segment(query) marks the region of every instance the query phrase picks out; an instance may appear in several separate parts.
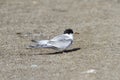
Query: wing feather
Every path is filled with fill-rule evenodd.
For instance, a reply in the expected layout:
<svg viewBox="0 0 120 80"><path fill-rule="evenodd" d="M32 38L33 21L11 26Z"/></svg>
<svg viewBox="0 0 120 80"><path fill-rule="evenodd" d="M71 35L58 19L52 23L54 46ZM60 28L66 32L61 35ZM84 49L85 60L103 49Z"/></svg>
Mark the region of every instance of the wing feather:
<svg viewBox="0 0 120 80"><path fill-rule="evenodd" d="M58 36L57 36L50 40L49 43L50 44L55 47L60 48L64 48L62 49L69 47L72 43L72 38L71 40L68 36L64 35L60 35Z"/></svg>

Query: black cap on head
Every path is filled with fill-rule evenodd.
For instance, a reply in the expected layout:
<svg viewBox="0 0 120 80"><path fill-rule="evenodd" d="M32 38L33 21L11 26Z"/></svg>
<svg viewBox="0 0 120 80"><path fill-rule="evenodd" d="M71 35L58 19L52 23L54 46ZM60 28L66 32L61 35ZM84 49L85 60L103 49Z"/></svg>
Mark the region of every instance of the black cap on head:
<svg viewBox="0 0 120 80"><path fill-rule="evenodd" d="M73 34L73 30L71 29L66 29L64 32L64 34Z"/></svg>

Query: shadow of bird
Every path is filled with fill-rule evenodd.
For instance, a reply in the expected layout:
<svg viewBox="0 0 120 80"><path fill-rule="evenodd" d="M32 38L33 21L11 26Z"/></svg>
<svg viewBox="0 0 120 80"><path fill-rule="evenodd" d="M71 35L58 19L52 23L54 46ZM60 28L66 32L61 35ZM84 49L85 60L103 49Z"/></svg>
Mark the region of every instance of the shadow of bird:
<svg viewBox="0 0 120 80"><path fill-rule="evenodd" d="M63 51L50 53L38 54L36 55L55 55L65 53L73 52L81 49L82 48L72 48L74 49L65 50Z"/></svg>

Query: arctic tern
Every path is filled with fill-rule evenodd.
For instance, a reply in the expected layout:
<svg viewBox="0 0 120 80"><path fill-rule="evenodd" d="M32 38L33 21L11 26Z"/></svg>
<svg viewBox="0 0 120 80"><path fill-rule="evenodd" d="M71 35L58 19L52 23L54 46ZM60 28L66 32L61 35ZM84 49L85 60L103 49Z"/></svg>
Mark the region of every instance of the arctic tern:
<svg viewBox="0 0 120 80"><path fill-rule="evenodd" d="M71 29L66 29L62 35L59 35L49 40L42 40L38 41L36 40L32 40L30 41L37 43L34 45L30 45L29 48L49 48L54 49L59 51L63 51L67 49L69 46L70 48L70 46L73 42L73 30Z"/></svg>

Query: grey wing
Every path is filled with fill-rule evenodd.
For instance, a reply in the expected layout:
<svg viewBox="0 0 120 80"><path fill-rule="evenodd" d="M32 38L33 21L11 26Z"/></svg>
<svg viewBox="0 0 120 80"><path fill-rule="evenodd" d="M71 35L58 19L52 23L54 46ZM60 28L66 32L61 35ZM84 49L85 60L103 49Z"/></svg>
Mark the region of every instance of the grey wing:
<svg viewBox="0 0 120 80"><path fill-rule="evenodd" d="M67 36L63 34L64 35L61 35L57 36L50 40L51 41L60 41L67 40L71 39Z"/></svg>
<svg viewBox="0 0 120 80"><path fill-rule="evenodd" d="M53 46L59 48L64 48L62 49L69 47L72 43L72 38L71 40L68 36L62 35L58 35L60 36L57 36L50 40L49 43Z"/></svg>

